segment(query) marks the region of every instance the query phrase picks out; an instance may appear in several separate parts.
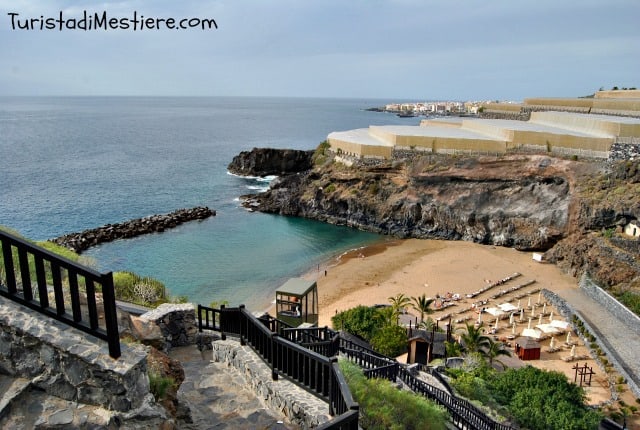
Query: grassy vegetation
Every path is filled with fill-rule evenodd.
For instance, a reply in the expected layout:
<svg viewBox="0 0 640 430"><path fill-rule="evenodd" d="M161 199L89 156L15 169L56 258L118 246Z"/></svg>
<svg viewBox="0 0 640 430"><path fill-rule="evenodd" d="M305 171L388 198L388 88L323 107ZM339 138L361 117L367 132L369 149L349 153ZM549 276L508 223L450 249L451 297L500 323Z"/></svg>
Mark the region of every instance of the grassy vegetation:
<svg viewBox="0 0 640 430"><path fill-rule="evenodd" d="M133 272L117 272L113 273L114 286L116 297L121 300L145 306L156 306L167 301L164 284L156 279L149 277L142 277L134 273Z"/></svg>
<svg viewBox="0 0 640 430"><path fill-rule="evenodd" d="M329 158L327 151L329 150L330 146L329 142L326 140L319 144L314 153L312 157L312 162L314 166L320 166L325 164Z"/></svg>
<svg viewBox="0 0 640 430"><path fill-rule="evenodd" d="M387 308L379 309L362 305L339 313L332 317L332 325L334 329L343 330L359 337L370 343L375 351L391 357L395 357L405 352L407 347L406 330L402 327L398 326L396 317L391 308Z"/></svg>
<svg viewBox="0 0 640 430"><path fill-rule="evenodd" d="M166 396L169 388L175 384L175 381L171 378L162 376L157 373L149 371L149 379L150 391L154 396L155 400L158 401L163 400Z"/></svg>
<svg viewBox="0 0 640 430"><path fill-rule="evenodd" d="M446 429L447 414L443 409L420 396L408 391L398 389L387 380L373 379L367 379L358 366L346 360L340 360L340 366L355 400L360 404L360 426L364 429L385 429L398 430L405 429L409 430L416 429Z"/></svg>
<svg viewBox="0 0 640 430"><path fill-rule="evenodd" d="M521 427L533 430L554 428L571 429L597 429L602 417L601 413L585 406L585 393L583 388L569 382L563 373L541 370L531 366L499 372L486 366L479 366L469 370L452 369L448 372L452 378L452 386L463 396L496 410L501 414L512 417Z"/></svg>

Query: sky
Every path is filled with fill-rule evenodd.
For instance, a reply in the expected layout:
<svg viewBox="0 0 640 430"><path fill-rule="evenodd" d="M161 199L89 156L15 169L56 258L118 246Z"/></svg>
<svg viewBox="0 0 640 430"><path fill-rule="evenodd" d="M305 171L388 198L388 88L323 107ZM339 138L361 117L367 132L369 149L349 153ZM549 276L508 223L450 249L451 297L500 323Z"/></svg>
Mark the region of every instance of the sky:
<svg viewBox="0 0 640 430"><path fill-rule="evenodd" d="M640 0L277 0L129 0L115 1L75 0L0 0L0 95L28 95L263 96L371 98L393 100L522 100L528 97L575 97L590 94L602 87L640 87ZM134 15L177 20L194 18L215 20L217 28L132 30L123 28L105 30L39 29L40 18L80 20L85 10L90 15L106 13L109 18L132 19ZM35 31L17 28L35 18Z"/></svg>

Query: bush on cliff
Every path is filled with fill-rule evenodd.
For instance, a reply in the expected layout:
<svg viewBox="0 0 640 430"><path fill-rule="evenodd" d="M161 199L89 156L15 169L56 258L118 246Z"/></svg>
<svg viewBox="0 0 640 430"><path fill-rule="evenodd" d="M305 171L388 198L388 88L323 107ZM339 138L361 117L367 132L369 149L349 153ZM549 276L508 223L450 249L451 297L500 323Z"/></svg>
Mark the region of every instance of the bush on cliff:
<svg viewBox="0 0 640 430"><path fill-rule="evenodd" d="M354 398L360 404L360 426L364 429L446 429L447 414L444 410L424 398L409 391L397 389L390 381L379 379L367 379L360 368L356 365L346 360L339 360L340 366Z"/></svg>
<svg viewBox="0 0 640 430"><path fill-rule="evenodd" d="M330 147L329 142L325 140L319 144L314 153L312 157L312 164L315 166L319 166L324 164L328 159L326 152Z"/></svg>
<svg viewBox="0 0 640 430"><path fill-rule="evenodd" d="M153 305L157 305L166 301L165 291L165 287L163 283L151 277L143 277L131 272L115 272L113 275L115 294L117 299L145 306Z"/></svg>

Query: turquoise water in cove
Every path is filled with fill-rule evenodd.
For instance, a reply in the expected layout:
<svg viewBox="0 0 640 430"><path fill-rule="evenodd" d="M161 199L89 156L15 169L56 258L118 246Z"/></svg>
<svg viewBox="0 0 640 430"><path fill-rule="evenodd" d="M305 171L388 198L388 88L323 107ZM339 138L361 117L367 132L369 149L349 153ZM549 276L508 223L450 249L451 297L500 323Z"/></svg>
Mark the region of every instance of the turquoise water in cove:
<svg viewBox="0 0 640 430"><path fill-rule="evenodd" d="M248 212L239 206L238 196L266 189L269 179L236 177L227 173L226 167L236 153L256 147L313 149L332 131L365 127L375 124L417 124L418 120L363 110L390 102L383 100L278 98L68 97L0 97L0 224L11 228L32 239L42 240L103 225L193 206L208 206L217 211L217 216L205 220L188 223L166 232L105 244L85 252L102 271L128 270L161 279L172 296L186 296L193 302L206 304L215 300L226 300L233 304L245 303L251 309L263 309L272 299L274 290L288 278L308 272L321 263L347 250L372 243L380 239L377 235L308 220Z"/></svg>

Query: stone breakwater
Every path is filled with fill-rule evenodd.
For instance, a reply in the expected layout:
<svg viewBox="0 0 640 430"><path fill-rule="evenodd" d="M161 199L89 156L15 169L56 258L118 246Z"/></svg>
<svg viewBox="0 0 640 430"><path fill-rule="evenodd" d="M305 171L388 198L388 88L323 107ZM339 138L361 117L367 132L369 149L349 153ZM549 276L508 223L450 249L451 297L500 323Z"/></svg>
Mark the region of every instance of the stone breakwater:
<svg viewBox="0 0 640 430"><path fill-rule="evenodd" d="M119 239L130 238L146 234L163 232L165 230L170 229L189 221L205 219L216 215L216 212L206 207L196 207L194 208L177 210L168 214L154 215L136 219L116 224L111 224L77 233L73 233L49 240L52 242L65 247L79 253L89 248L99 244L113 241Z"/></svg>

